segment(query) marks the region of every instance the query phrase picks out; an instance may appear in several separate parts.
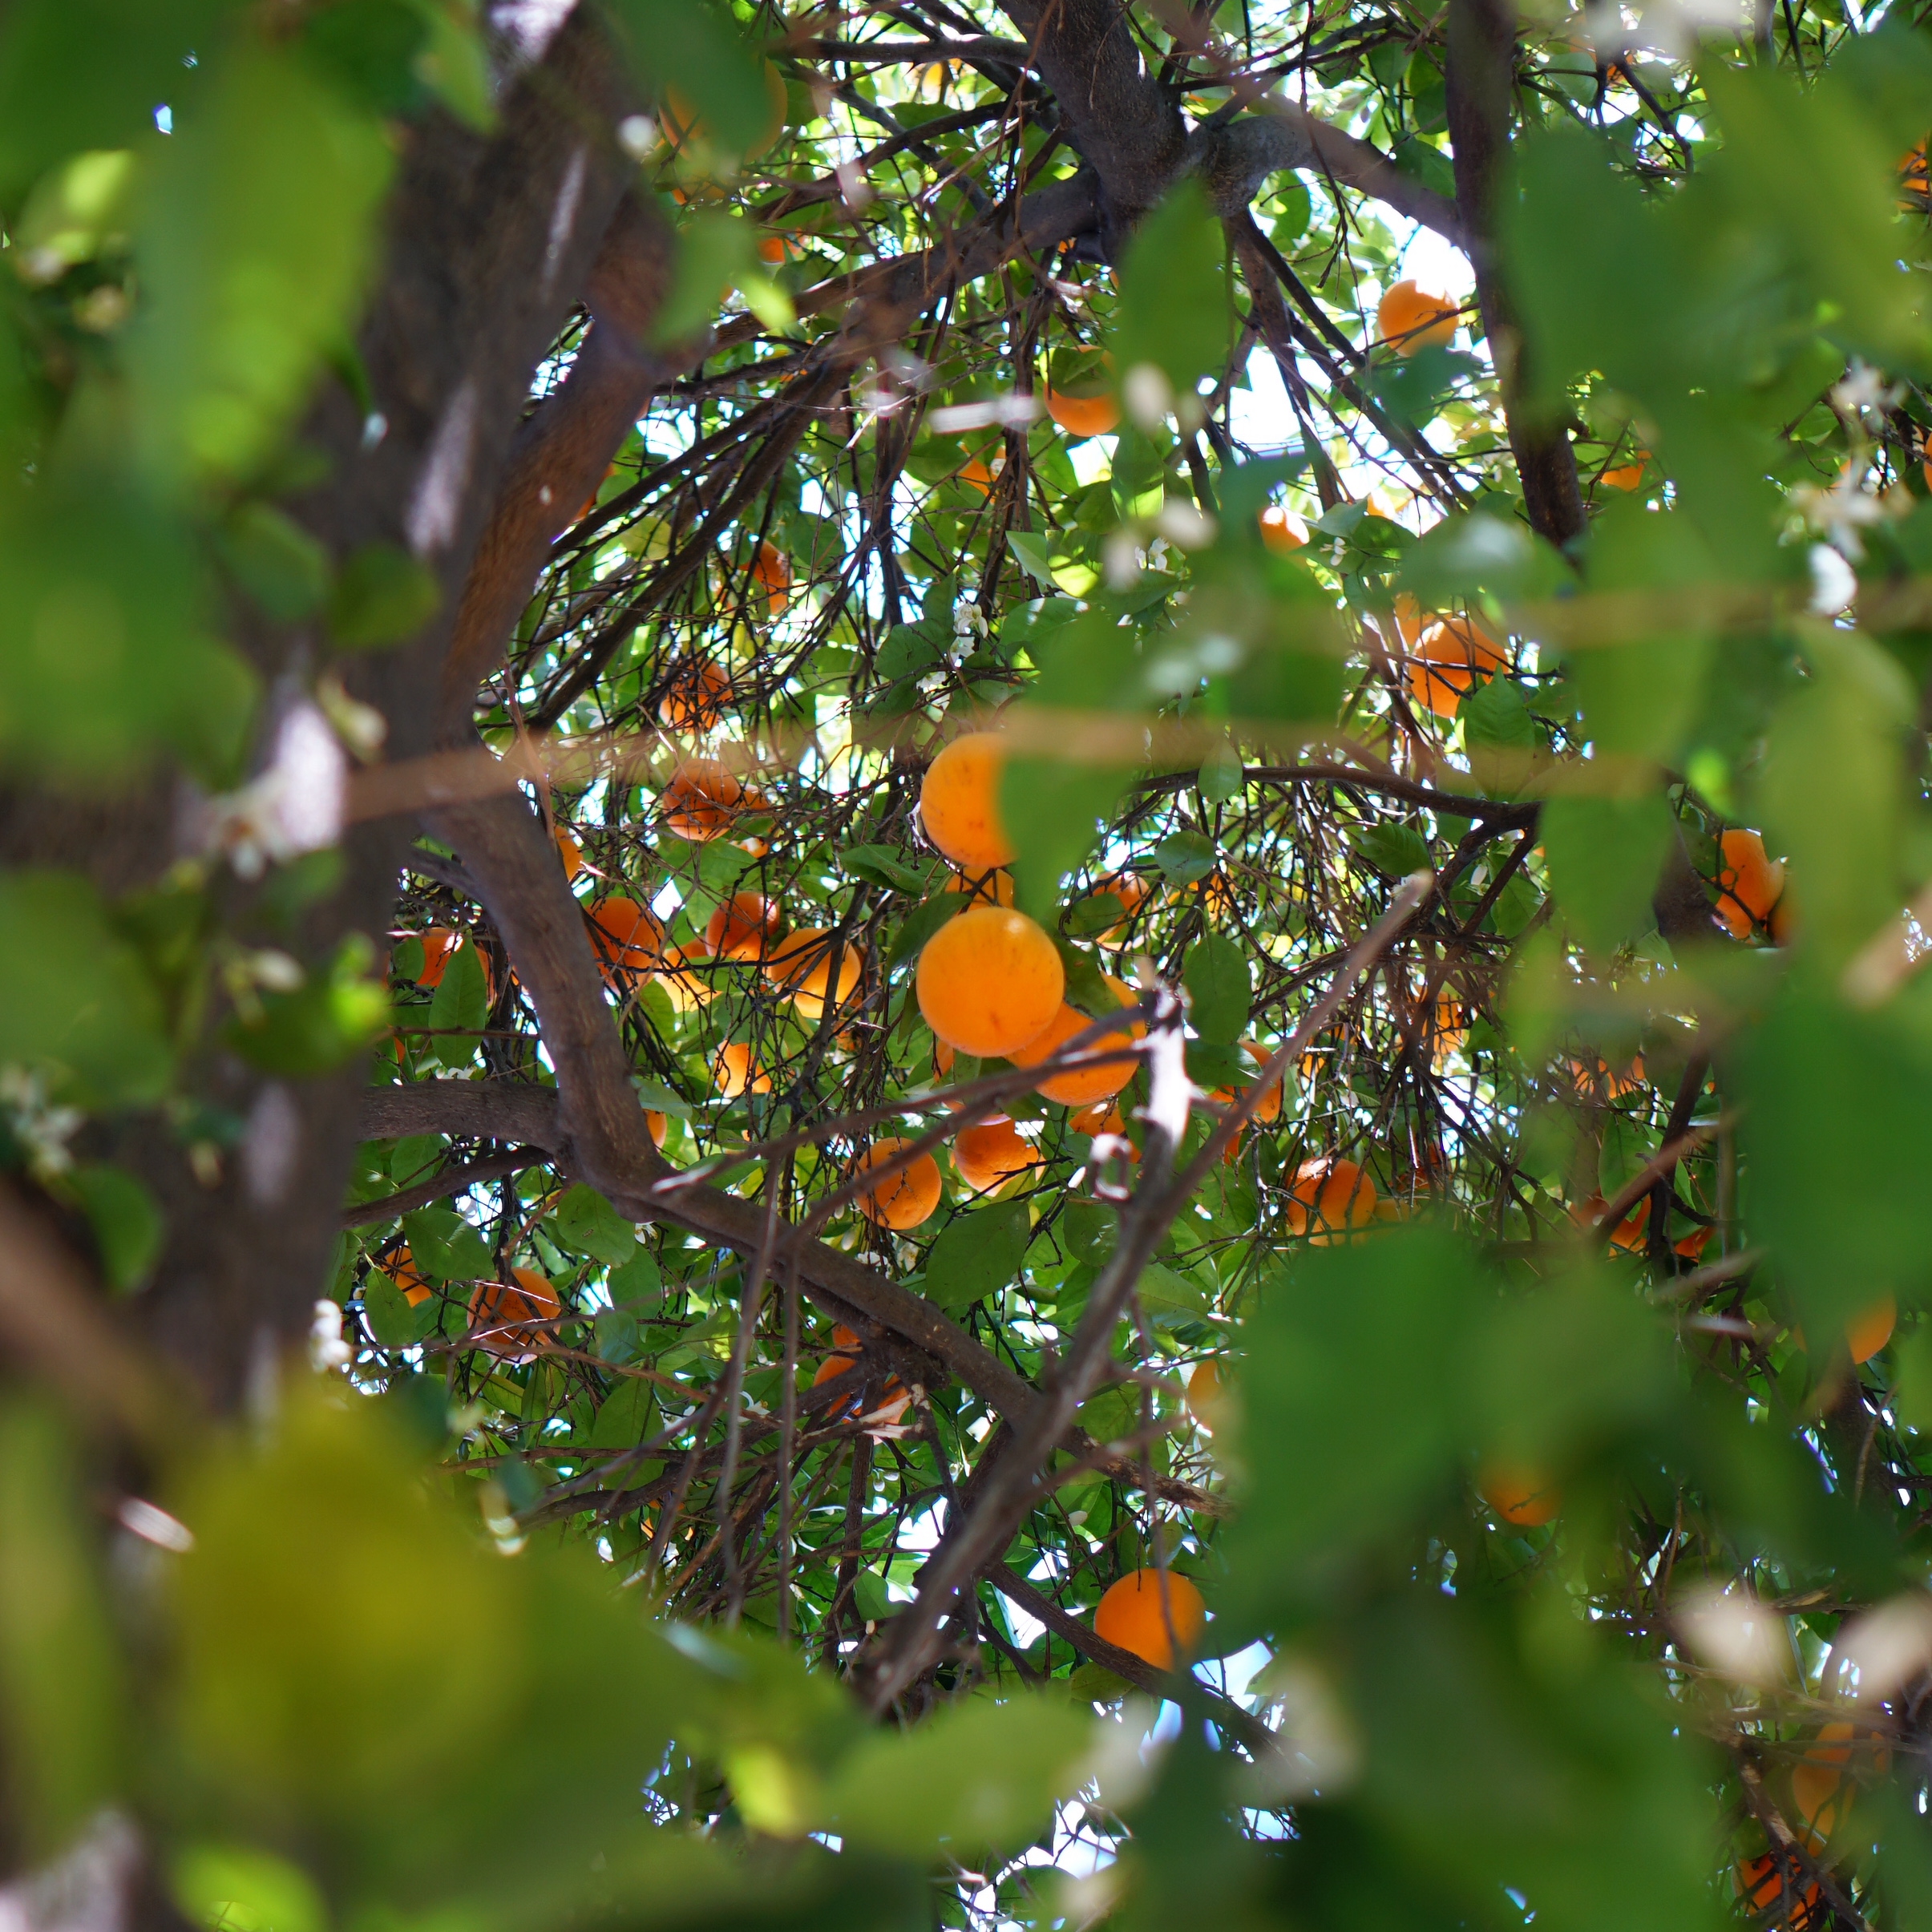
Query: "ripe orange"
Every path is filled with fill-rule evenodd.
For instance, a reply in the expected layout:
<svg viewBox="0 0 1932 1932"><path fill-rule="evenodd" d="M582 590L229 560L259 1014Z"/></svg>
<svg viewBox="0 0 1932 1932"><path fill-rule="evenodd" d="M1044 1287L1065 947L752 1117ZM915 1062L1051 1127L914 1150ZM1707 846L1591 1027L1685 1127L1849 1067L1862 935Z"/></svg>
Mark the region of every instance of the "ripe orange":
<svg viewBox="0 0 1932 1932"><path fill-rule="evenodd" d="M1412 694L1418 705L1441 717L1454 717L1458 709L1461 694L1469 688L1477 669L1492 674L1506 664L1506 654L1483 626L1473 617L1451 616L1437 619L1414 642L1408 675Z"/></svg>
<svg viewBox="0 0 1932 1932"><path fill-rule="evenodd" d="M660 806L667 829L690 843L708 843L726 835L746 802L745 790L737 778L717 760L701 758L684 761L673 773L661 796Z"/></svg>
<svg viewBox="0 0 1932 1932"><path fill-rule="evenodd" d="M1754 830L1734 829L1724 831L1720 839L1720 856L1716 879L1719 892L1716 910L1721 920L1734 937L1746 940L1756 930L1768 924L1784 889L1784 864L1768 858L1761 835Z"/></svg>
<svg viewBox="0 0 1932 1932"><path fill-rule="evenodd" d="M959 480L976 490L984 497L989 496L1004 470L1005 459L1004 449L995 452L990 464L978 455L970 456L956 473Z"/></svg>
<svg viewBox="0 0 1932 1932"><path fill-rule="evenodd" d="M574 882L584 869L584 861L580 847L568 829L560 823L553 827L553 836L568 880Z"/></svg>
<svg viewBox="0 0 1932 1932"><path fill-rule="evenodd" d="M1888 1293L1846 1324L1845 1334L1850 1359L1854 1364L1863 1364L1881 1352L1889 1343L1896 1325L1897 1309L1894 1298Z"/></svg>
<svg viewBox="0 0 1932 1932"><path fill-rule="evenodd" d="M1829 1838L1841 1824L1850 1809L1853 1793L1845 1785L1845 1768L1852 1756L1856 1729L1849 1722L1835 1721L1825 1724L1791 1772L1792 1799L1811 1847L1817 1847Z"/></svg>
<svg viewBox="0 0 1932 1932"><path fill-rule="evenodd" d="M1645 1081L1644 1063L1640 1052L1620 1069L1614 1071L1605 1060L1598 1057L1593 1068L1581 1059L1572 1057L1566 1063L1580 1097L1594 1097L1600 1089L1605 1097L1613 1101L1641 1089Z"/></svg>
<svg viewBox="0 0 1932 1932"><path fill-rule="evenodd" d="M434 1292L431 1284L421 1272L407 1244L403 1244L383 1262L378 1271L404 1295L410 1306L415 1307L427 1300Z"/></svg>
<svg viewBox="0 0 1932 1932"><path fill-rule="evenodd" d="M1039 1163L1038 1150L1019 1134L1011 1120L1001 1117L963 1129L952 1143L952 1164L963 1182L975 1193L988 1192L999 1186L1013 1175Z"/></svg>
<svg viewBox="0 0 1932 1932"><path fill-rule="evenodd" d="M1176 1665L1175 1643L1183 1655L1192 1651L1206 1627L1206 1607L1197 1586L1187 1578L1170 1570L1163 1580L1159 1570L1145 1567L1123 1576L1105 1593L1094 1614L1095 1634L1161 1670L1172 1670Z"/></svg>
<svg viewBox="0 0 1932 1932"><path fill-rule="evenodd" d="M665 1112L646 1109L645 1114L647 1130L654 1145L662 1150L668 1131L669 1118Z"/></svg>
<svg viewBox="0 0 1932 1932"><path fill-rule="evenodd" d="M972 874L1011 864L1017 851L1000 818L999 793L1005 755L1004 744L995 734L975 732L953 740L942 749L928 768L920 788L920 814L928 837L943 855Z"/></svg>
<svg viewBox="0 0 1932 1932"><path fill-rule="evenodd" d="M467 936L460 932L443 928L429 928L419 935L423 951L423 965L416 976L416 984L432 990L440 984L450 960Z"/></svg>
<svg viewBox="0 0 1932 1932"><path fill-rule="evenodd" d="M755 1060L748 1044L730 1041L721 1046L713 1067L714 1081L721 1096L728 1100L738 1097L746 1091L763 1093L772 1091L771 1078Z"/></svg>
<svg viewBox="0 0 1932 1932"><path fill-rule="evenodd" d="M827 1004L844 1004L855 996L859 990L865 961L863 949L836 940L829 928L799 928L772 948L764 968L767 977L783 992L790 996L802 1018L814 1021L821 1017Z"/></svg>
<svg viewBox="0 0 1932 1932"><path fill-rule="evenodd" d="M1053 390L1049 385L1045 389L1043 399L1048 414L1061 430L1076 439L1112 433L1118 426L1120 414L1118 404L1110 393L1084 397Z"/></svg>
<svg viewBox="0 0 1932 1932"><path fill-rule="evenodd" d="M980 872L950 875L940 889L948 894L964 894L974 900L1008 907L1012 906L1016 891L1011 874L1000 869Z"/></svg>
<svg viewBox="0 0 1932 1932"><path fill-rule="evenodd" d="M1224 1381L1217 1360L1211 1357L1198 1363L1190 1375L1186 1387L1186 1403L1198 1424L1212 1432L1226 1417L1226 1405L1231 1392Z"/></svg>
<svg viewBox="0 0 1932 1932"><path fill-rule="evenodd" d="M1320 1157L1301 1162L1291 1184L1287 1214L1289 1229L1294 1235L1309 1235L1316 1245L1328 1245L1345 1238L1345 1231L1359 1228L1374 1220L1377 1192L1373 1181L1355 1161L1334 1157Z"/></svg>
<svg viewBox="0 0 1932 1932"><path fill-rule="evenodd" d="M662 986L674 1010L681 1013L697 1010L709 1002L716 992L705 976L694 969L689 957L681 948L665 948L658 973L658 984Z"/></svg>
<svg viewBox="0 0 1932 1932"><path fill-rule="evenodd" d="M1051 939L1033 920L1012 909L982 905L970 907L940 928L922 949L916 972L917 999L922 1015L936 1037L959 1051L982 1057L1006 1056L1040 1035L1058 1012L1065 991L1065 969Z"/></svg>
<svg viewBox="0 0 1932 1932"><path fill-rule="evenodd" d="M1135 1057L1074 1068L1050 1075L1036 1084L1035 1090L1044 1097L1061 1105L1081 1107L1112 1097L1128 1085L1139 1066ZM1065 1043L1092 1025L1093 1019L1063 1001L1055 1017L1039 1035L1007 1056L1017 1067L1029 1068L1040 1065L1060 1051ZM1126 1049L1145 1033L1144 1026L1137 1021L1125 1031L1105 1033L1082 1052L1114 1052ZM1109 982L1122 1007L1134 1004L1134 996L1118 981Z"/></svg>
<svg viewBox="0 0 1932 1932"><path fill-rule="evenodd" d="M527 1362L548 1340L540 1324L554 1320L561 1313L561 1303L550 1281L532 1269L514 1267L515 1286L507 1286L493 1279L476 1283L467 1308L469 1329L491 1331L479 1338L477 1345L486 1352L511 1363Z"/></svg>
<svg viewBox="0 0 1932 1932"><path fill-rule="evenodd" d="M936 1211L941 1198L942 1182L938 1164L930 1153L920 1154L908 1166L858 1194L857 1202L862 1213L875 1224L903 1232L922 1225ZM859 1158L856 1170L862 1174L893 1158L908 1142L899 1137L885 1137L875 1142Z"/></svg>
<svg viewBox="0 0 1932 1932"><path fill-rule="evenodd" d="M715 908L707 922L705 940L713 957L735 960L758 960L767 957L782 929L782 915L778 903L753 891L738 893Z"/></svg>
<svg viewBox="0 0 1932 1932"><path fill-rule="evenodd" d="M1498 1516L1514 1526L1527 1528L1541 1526L1551 1520L1561 1509L1562 1492L1545 1472L1509 1462L1493 1460L1485 1464L1477 1477L1478 1491Z"/></svg>
<svg viewBox="0 0 1932 1932"><path fill-rule="evenodd" d="M1627 492L1635 491L1642 486L1651 453L1647 450L1638 448L1632 452L1630 461L1602 471L1599 479L1604 485Z"/></svg>
<svg viewBox="0 0 1932 1932"><path fill-rule="evenodd" d="M788 260L800 259L805 252L799 244L787 236L774 232L761 236L757 249L761 260L770 265L778 265Z"/></svg>
<svg viewBox="0 0 1932 1932"><path fill-rule="evenodd" d="M871 1421L885 1427L898 1422L910 1404L911 1397L896 1375L887 1376L875 1410L867 1413ZM860 1358L856 1353L835 1352L824 1358L814 1376L812 1386L817 1388L858 1366ZM855 1393L847 1401L835 1406L830 1413L835 1417L861 1413L863 1399ZM859 1340L849 1329L835 1329L835 1342L847 1336L855 1349Z"/></svg>
<svg viewBox="0 0 1932 1932"><path fill-rule="evenodd" d="M1286 553L1305 547L1308 541L1308 527L1303 519L1283 506L1270 506L1259 512L1259 524L1263 543L1268 549Z"/></svg>
<svg viewBox="0 0 1932 1932"><path fill-rule="evenodd" d="M1914 212L1924 212L1928 199L1932 197L1932 176L1928 176L1927 141L1922 139L1901 156L1898 166L1905 193L1898 200L1898 207Z"/></svg>
<svg viewBox="0 0 1932 1932"><path fill-rule="evenodd" d="M718 722L731 697L731 683L727 672L709 658L687 658L675 666L657 709L660 722L669 730L694 733L709 730Z"/></svg>
<svg viewBox="0 0 1932 1932"><path fill-rule="evenodd" d="M616 986L620 974L645 974L654 970L662 956L663 928L648 909L626 896L616 894L599 902L588 912L593 948L607 984Z"/></svg>
<svg viewBox="0 0 1932 1932"><path fill-rule="evenodd" d="M1256 1105L1251 1118L1259 1123L1270 1123L1279 1118L1283 1102L1283 1082L1278 1080L1264 1091ZM1254 1065L1258 1073L1272 1057L1270 1050L1258 1041L1247 1039L1241 1043L1241 1051Z"/></svg>
<svg viewBox="0 0 1932 1932"><path fill-rule="evenodd" d="M1776 1857L1768 1853L1738 1862L1734 1879L1738 1894L1754 1913L1765 1914L1776 1908L1780 1916L1772 1922L1786 1927L1789 1932L1807 1932L1821 1919L1820 1887L1815 1881L1801 1891L1796 1871L1780 1872Z"/></svg>
<svg viewBox="0 0 1932 1932"><path fill-rule="evenodd" d="M754 583L767 594L770 610L774 615L782 613L788 608L792 576L790 560L769 540L762 540L750 572Z"/></svg>
<svg viewBox="0 0 1932 1932"><path fill-rule="evenodd" d="M1093 1137L1105 1134L1126 1135L1126 1124L1116 1100L1109 1100L1081 1109L1069 1117L1068 1126L1072 1131ZM1132 1158L1138 1158L1137 1150Z"/></svg>
<svg viewBox="0 0 1932 1932"><path fill-rule="evenodd" d="M1453 340L1458 322L1460 305L1447 296L1423 289L1413 279L1405 278L1392 285L1380 300L1376 317L1377 333L1405 358L1429 345L1447 345Z"/></svg>

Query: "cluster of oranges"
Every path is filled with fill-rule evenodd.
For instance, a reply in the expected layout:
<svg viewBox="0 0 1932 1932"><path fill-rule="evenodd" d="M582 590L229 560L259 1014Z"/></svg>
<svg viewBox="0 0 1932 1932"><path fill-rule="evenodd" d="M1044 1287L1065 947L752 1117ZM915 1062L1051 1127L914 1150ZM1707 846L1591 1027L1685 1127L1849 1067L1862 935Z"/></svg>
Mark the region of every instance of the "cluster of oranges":
<svg viewBox="0 0 1932 1932"><path fill-rule="evenodd" d="M491 1279L475 1283L467 1305L467 1324L479 1348L512 1365L529 1361L547 1344L552 1326L563 1313L562 1304L550 1279L532 1268L515 1267L511 1284ZM414 1308L429 1300L434 1291L406 1243L386 1258L380 1271Z"/></svg>
<svg viewBox="0 0 1932 1932"><path fill-rule="evenodd" d="M1411 698L1419 708L1444 718L1453 718L1478 673L1490 677L1506 668L1508 659L1503 647L1477 618L1468 614L1443 614L1422 612L1413 596L1405 592L1397 596L1383 624L1392 631L1407 662L1407 677Z"/></svg>

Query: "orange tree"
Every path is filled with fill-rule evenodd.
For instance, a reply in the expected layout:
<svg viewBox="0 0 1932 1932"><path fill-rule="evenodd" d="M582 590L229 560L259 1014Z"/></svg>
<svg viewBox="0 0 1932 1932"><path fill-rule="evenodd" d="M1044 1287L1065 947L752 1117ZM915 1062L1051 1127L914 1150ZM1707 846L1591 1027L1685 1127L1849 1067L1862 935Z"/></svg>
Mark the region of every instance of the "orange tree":
<svg viewBox="0 0 1932 1932"><path fill-rule="evenodd" d="M1932 1917L1922 1752L1932 1655L1920 1431L1932 1428L1932 1017L1920 966L1932 890L1926 797L1928 43L1904 5L1589 9L1093 0L629 0L475 6L463 0L18 0L0 20L0 1839L11 1910L38 1924L1179 1924L1861 1926Z"/></svg>

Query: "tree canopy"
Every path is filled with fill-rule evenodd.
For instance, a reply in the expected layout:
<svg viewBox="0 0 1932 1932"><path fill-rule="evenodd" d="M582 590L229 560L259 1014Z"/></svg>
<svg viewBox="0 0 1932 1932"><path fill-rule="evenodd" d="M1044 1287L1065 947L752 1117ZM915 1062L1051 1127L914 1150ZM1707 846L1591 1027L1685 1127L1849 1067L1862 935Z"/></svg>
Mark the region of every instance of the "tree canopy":
<svg viewBox="0 0 1932 1932"><path fill-rule="evenodd" d="M1167 1926L1928 1929L1932 1434L1932 321L1926 301L1932 44L1908 0L1588 6L1498 0L14 0L0 39L0 1897L31 1928Z"/></svg>

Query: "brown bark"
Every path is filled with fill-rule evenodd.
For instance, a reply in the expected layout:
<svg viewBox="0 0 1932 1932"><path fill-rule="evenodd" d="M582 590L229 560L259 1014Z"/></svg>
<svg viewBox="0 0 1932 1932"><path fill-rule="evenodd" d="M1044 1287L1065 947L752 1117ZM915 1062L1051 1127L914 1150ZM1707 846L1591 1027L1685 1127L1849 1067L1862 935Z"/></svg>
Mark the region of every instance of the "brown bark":
<svg viewBox="0 0 1932 1932"><path fill-rule="evenodd" d="M1457 204L1473 265L1483 329L1494 362L1510 441L1532 528L1560 549L1570 544L1584 530L1586 520L1568 429L1532 406L1524 378L1522 333L1499 273L1493 241L1498 200L1506 180L1514 89L1515 14L1510 0L1449 0L1447 18L1447 115L1453 147Z"/></svg>

